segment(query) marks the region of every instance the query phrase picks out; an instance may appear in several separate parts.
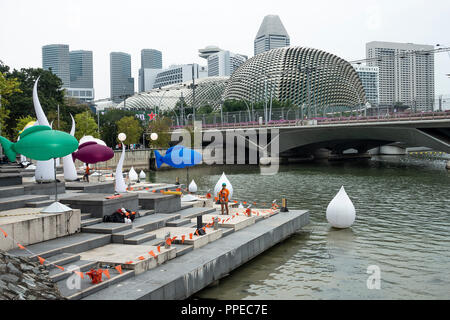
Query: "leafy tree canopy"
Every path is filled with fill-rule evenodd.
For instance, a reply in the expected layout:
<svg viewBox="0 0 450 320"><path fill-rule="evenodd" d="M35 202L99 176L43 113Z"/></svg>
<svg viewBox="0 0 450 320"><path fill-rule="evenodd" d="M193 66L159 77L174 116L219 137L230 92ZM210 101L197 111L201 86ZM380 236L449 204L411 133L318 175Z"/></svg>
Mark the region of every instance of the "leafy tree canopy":
<svg viewBox="0 0 450 320"><path fill-rule="evenodd" d="M135 144L139 142L142 135L143 129L141 125L141 122L134 116L129 116L121 118L119 121L116 122L118 132L121 133L121 132L125 133L127 137L125 141L123 142L126 144Z"/></svg>
<svg viewBox="0 0 450 320"><path fill-rule="evenodd" d="M76 126L75 136L77 140L79 140L84 136L92 136L96 138L99 138L98 129L97 123L96 122L92 115L91 111L85 111L85 112L77 114L74 118L75 118Z"/></svg>

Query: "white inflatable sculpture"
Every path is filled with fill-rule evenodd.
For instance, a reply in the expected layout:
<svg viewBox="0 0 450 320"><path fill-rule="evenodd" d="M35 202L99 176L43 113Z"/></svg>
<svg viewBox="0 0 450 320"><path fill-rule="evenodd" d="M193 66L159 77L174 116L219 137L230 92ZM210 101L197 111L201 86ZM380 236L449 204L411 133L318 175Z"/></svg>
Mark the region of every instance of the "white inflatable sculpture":
<svg viewBox="0 0 450 320"><path fill-rule="evenodd" d="M139 178L140 180L144 180L145 182L146 176L146 175L144 171L142 169L139 174Z"/></svg>
<svg viewBox="0 0 450 320"><path fill-rule="evenodd" d="M134 168L133 166L128 173L130 181L137 181L138 179L138 175Z"/></svg>
<svg viewBox="0 0 450 320"><path fill-rule="evenodd" d="M343 185L338 193L329 204L326 211L326 217L328 221L333 227L341 229L348 228L354 223L356 217L356 213L355 208L352 202L345 191Z"/></svg>
<svg viewBox="0 0 450 320"><path fill-rule="evenodd" d="M80 139L79 144L80 145L81 145L87 142L93 141L100 145L107 146L105 142L103 140L95 138L92 136L84 136Z"/></svg>
<svg viewBox="0 0 450 320"><path fill-rule="evenodd" d="M53 159L46 161L37 161L36 163L35 178L36 182L51 182L55 180L54 165ZM33 92L33 102L35 111L39 125L50 126L40 103L37 92L37 88L39 76L34 85Z"/></svg>
<svg viewBox="0 0 450 320"><path fill-rule="evenodd" d="M222 188L222 183L226 183L226 187L229 191L229 200L233 199L232 198L233 192L233 188L230 182L227 178L224 172L222 175L215 186L214 191L214 196L218 198L218 194Z"/></svg>
<svg viewBox="0 0 450 320"><path fill-rule="evenodd" d="M63 158L63 163L64 177L65 181L73 181L77 180L77 170L76 170L72 156L72 154L69 154ZM72 125L70 133L73 137L75 133L75 121L72 115L70 114L72 121Z"/></svg>
<svg viewBox="0 0 450 320"><path fill-rule="evenodd" d="M189 192L194 193L196 193L198 189L197 185L193 179L191 182L192 183L190 183L188 188Z"/></svg>
<svg viewBox="0 0 450 320"><path fill-rule="evenodd" d="M126 136L123 132L118 135L118 139L122 142L122 153L117 166L115 176L115 191L119 193L125 193L127 188L123 177L123 170L122 172L125 155L125 146L123 142L124 141L126 140Z"/></svg>

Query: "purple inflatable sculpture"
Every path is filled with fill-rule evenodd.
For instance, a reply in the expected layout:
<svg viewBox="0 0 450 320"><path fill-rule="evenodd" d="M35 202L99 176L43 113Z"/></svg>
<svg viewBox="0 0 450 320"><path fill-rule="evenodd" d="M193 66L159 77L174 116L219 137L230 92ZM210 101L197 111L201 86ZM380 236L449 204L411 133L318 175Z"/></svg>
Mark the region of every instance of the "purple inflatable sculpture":
<svg viewBox="0 0 450 320"><path fill-rule="evenodd" d="M79 145L78 151L71 154L75 162L76 158L77 159L84 163L93 164L109 160L114 157L114 153L112 149L106 146L91 140L83 143Z"/></svg>

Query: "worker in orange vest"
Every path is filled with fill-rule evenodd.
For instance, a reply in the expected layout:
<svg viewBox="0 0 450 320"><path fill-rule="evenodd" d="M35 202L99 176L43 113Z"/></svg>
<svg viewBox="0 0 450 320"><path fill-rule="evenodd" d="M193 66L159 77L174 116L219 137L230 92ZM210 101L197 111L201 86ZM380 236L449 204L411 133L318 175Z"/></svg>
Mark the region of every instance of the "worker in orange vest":
<svg viewBox="0 0 450 320"><path fill-rule="evenodd" d="M222 184L222 188L219 192L218 197L219 195L219 200L221 204L221 210L223 216L224 214L224 206L226 209L226 214L229 215L228 200L229 202L229 191L226 187L226 183L224 183Z"/></svg>

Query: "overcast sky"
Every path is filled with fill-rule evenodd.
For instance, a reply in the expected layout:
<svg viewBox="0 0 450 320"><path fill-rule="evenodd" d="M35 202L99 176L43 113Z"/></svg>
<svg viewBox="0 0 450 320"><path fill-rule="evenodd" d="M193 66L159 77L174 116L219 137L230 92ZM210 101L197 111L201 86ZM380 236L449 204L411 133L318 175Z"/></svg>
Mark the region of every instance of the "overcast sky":
<svg viewBox="0 0 450 320"><path fill-rule="evenodd" d="M438 43L450 45L450 0L315 0L311 1L295 0L195 0L191 1L173 0L105 0L0 0L0 60L13 68L32 67L42 67L41 46L48 44L60 43L69 45L71 50L92 50L94 59L94 84L97 99L109 97L110 91L109 66L109 52L114 51L128 52L132 57L132 74L135 79L135 90L138 90L138 71L140 64L140 50L144 48L159 49L163 54L163 66L196 62L206 66L206 60L198 58L198 49L212 44L237 53L253 56L253 41L264 16L268 14L278 14L290 36L292 46L305 46L321 49L349 60L365 58L365 43L371 41L409 42L434 45ZM440 53L436 58L436 94L450 94L450 79L444 75L450 74L450 55Z"/></svg>

